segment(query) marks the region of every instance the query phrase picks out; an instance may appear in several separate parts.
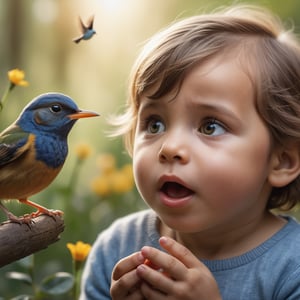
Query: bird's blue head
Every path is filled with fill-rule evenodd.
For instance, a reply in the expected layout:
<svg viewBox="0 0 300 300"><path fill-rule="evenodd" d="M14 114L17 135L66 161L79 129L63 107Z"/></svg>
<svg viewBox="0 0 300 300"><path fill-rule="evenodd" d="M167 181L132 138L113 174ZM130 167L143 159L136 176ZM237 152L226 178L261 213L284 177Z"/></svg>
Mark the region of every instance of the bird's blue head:
<svg viewBox="0 0 300 300"><path fill-rule="evenodd" d="M24 131L37 134L42 133L54 134L61 138L66 138L71 129L77 120L77 119L95 116L99 115L94 112L80 110L74 101L69 97L63 94L57 93L47 93L38 96L29 103L23 110L16 121L16 124L21 127Z"/></svg>

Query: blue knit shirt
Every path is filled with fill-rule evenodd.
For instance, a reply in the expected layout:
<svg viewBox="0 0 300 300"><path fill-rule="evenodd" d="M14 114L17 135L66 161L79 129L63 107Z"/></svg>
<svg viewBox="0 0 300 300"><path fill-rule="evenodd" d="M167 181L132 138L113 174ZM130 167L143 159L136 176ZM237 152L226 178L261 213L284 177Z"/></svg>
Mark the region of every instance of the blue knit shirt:
<svg viewBox="0 0 300 300"><path fill-rule="evenodd" d="M300 225L293 219L288 216L286 225L269 239L254 249L240 256L222 260L206 260L202 261L212 272L218 284L223 300L300 300ZM160 236L157 230L157 218L153 211L145 210L117 220L106 230L100 233L89 255L83 275L81 300L103 300L111 299L109 292L110 288L112 269L120 259L140 250L142 246L147 245L161 249L158 240Z"/></svg>

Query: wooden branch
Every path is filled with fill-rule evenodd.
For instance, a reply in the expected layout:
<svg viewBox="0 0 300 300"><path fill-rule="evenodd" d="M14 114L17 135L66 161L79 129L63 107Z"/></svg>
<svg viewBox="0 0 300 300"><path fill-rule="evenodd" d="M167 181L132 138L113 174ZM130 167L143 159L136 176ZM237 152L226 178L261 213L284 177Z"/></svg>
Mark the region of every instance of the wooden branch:
<svg viewBox="0 0 300 300"><path fill-rule="evenodd" d="M2 223L0 226L0 267L1 267L43 249L47 248L47 246L59 240L60 238L59 234L64 231L64 222L61 216L56 216L52 217L47 215L42 215L32 220L34 221L31 225L14 223Z"/></svg>

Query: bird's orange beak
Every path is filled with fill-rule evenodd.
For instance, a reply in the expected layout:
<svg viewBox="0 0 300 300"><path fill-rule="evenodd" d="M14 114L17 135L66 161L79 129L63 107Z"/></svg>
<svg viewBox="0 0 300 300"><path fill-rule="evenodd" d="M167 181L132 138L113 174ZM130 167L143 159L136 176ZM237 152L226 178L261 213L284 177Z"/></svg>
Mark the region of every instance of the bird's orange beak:
<svg viewBox="0 0 300 300"><path fill-rule="evenodd" d="M81 110L73 114L68 115L68 117L72 120L74 120L82 118L86 118L99 116L99 114L95 112L89 111L85 111Z"/></svg>

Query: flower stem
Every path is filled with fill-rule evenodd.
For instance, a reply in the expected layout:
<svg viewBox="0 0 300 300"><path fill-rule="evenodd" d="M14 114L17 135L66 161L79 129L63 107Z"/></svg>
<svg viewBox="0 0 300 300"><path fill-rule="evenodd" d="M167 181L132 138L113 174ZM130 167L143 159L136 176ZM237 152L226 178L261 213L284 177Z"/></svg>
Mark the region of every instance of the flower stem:
<svg viewBox="0 0 300 300"><path fill-rule="evenodd" d="M74 283L72 292L74 299L76 299L77 283L77 277L76 266L76 262L77 261L73 260L73 269Z"/></svg>
<svg viewBox="0 0 300 300"><path fill-rule="evenodd" d="M73 293L74 299L78 299L80 291L80 271L82 264L80 261L73 260L73 274L74 278Z"/></svg>
<svg viewBox="0 0 300 300"><path fill-rule="evenodd" d="M67 186L68 195L71 200L73 198L76 191L76 186L78 181L80 169L82 165L82 161L81 159L77 159L74 166L72 171L71 174L69 182Z"/></svg>
<svg viewBox="0 0 300 300"><path fill-rule="evenodd" d="M7 87L0 101L0 111L2 111L4 104L4 103L7 99L9 92L14 88L15 84L11 83L7 86Z"/></svg>

